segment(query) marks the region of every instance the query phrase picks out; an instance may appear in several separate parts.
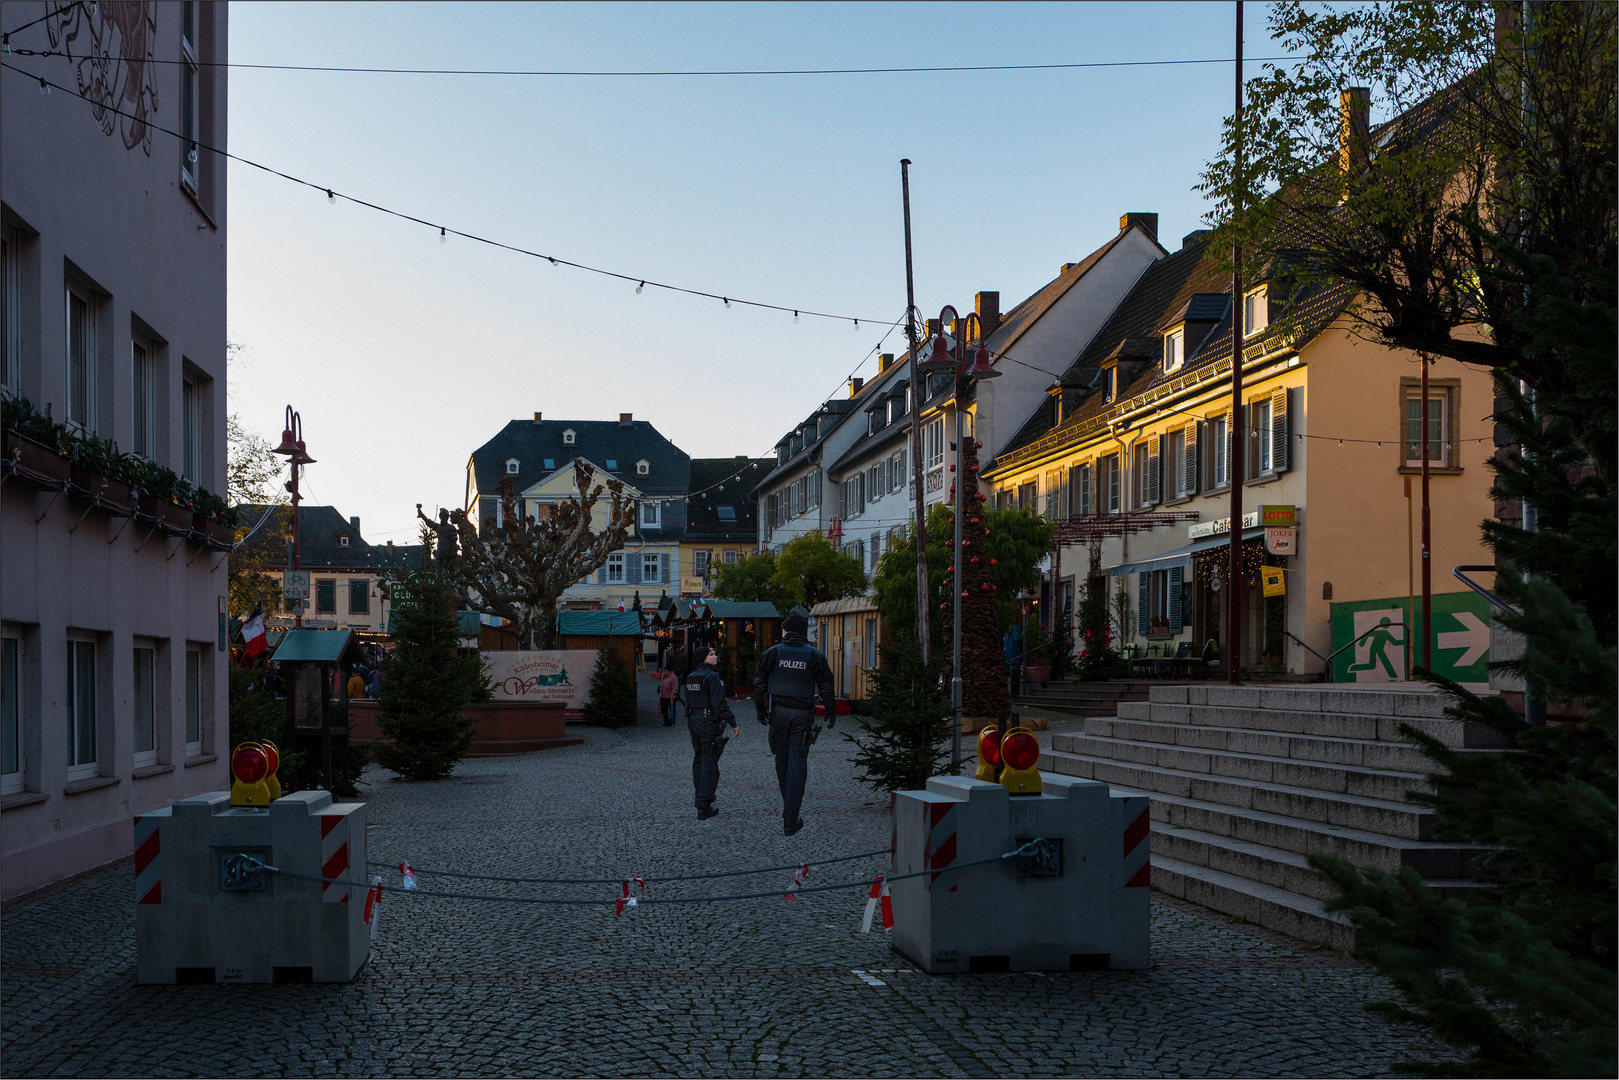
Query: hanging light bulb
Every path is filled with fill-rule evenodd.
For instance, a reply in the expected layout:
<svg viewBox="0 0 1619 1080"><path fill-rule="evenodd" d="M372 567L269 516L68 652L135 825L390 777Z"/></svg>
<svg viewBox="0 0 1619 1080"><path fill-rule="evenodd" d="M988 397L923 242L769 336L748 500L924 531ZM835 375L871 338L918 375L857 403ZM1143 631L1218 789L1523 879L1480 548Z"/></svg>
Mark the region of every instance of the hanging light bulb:
<svg viewBox="0 0 1619 1080"><path fill-rule="evenodd" d="M726 297L722 297L723 304L728 310L731 305L729 299Z"/></svg>
<svg viewBox="0 0 1619 1080"><path fill-rule="evenodd" d="M636 294L641 294L643 290L645 285L645 281L642 281L636 286L635 291Z"/></svg>
<svg viewBox="0 0 1619 1080"><path fill-rule="evenodd" d="M800 320L799 312L795 310L794 313L794 323L798 324Z"/></svg>
<svg viewBox="0 0 1619 1080"><path fill-rule="evenodd" d="M39 79L40 92L42 96L50 94L50 88L44 78Z"/></svg>
<svg viewBox="0 0 1619 1080"><path fill-rule="evenodd" d="M188 151L187 158L188 163L195 164L198 159L198 152L195 146L194 146Z"/></svg>
<svg viewBox="0 0 1619 1080"><path fill-rule="evenodd" d="M447 243L447 233L445 227L441 227L441 231L439 239L441 245Z"/></svg>
<svg viewBox="0 0 1619 1080"><path fill-rule="evenodd" d="M859 331L859 319L854 319L853 322L853 326L855 331Z"/></svg>
<svg viewBox="0 0 1619 1080"><path fill-rule="evenodd" d="M335 196L331 189L327 189L326 194L327 192L328 200L329 204L335 205Z"/></svg>

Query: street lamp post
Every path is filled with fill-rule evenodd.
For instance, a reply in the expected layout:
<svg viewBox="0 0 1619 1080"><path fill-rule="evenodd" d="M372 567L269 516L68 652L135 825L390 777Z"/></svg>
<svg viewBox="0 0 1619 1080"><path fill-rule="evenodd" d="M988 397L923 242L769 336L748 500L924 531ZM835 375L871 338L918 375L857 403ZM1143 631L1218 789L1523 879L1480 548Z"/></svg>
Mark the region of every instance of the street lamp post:
<svg viewBox="0 0 1619 1080"><path fill-rule="evenodd" d="M291 494L292 512L291 569L295 573L300 569L300 504L299 479L302 466L316 461L308 455L301 429L301 416L288 404L285 410L283 440L274 452L288 457L290 477L285 489ZM302 628L302 603L294 616L294 628Z"/></svg>
<svg viewBox="0 0 1619 1080"><path fill-rule="evenodd" d="M951 774L959 773L961 763L960 742L962 715L962 681L961 677L962 637L963 525L964 516L962 475L963 415L969 382L998 377L1001 373L992 366L987 348L983 344L982 324L976 312L971 312L963 320L953 306L947 305L939 312L939 333L932 342L933 354L918 369L925 375L947 371L954 375L954 442L956 474L952 495L954 525L952 594L953 598L952 673L951 691L953 711ZM948 323L956 333L955 356L951 357L943 332ZM967 343L975 334L978 340L971 369L966 366Z"/></svg>

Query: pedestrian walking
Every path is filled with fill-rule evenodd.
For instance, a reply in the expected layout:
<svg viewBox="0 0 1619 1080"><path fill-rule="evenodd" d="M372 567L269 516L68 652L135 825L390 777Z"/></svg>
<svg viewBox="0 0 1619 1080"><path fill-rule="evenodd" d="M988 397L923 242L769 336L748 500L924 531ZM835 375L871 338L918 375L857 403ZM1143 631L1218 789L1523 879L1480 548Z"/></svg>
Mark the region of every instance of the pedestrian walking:
<svg viewBox="0 0 1619 1080"><path fill-rule="evenodd" d="M663 726L673 726L675 718L675 703L681 682L672 670L663 670L659 675L659 705Z"/></svg>
<svg viewBox="0 0 1619 1080"><path fill-rule="evenodd" d="M347 682L347 697L351 700L367 697L367 690L364 665L356 664Z"/></svg>
<svg viewBox="0 0 1619 1080"><path fill-rule="evenodd" d="M821 729L814 723L816 697L826 708L829 726L835 723L836 709L833 676L825 655L806 642L807 620L796 612L783 620L784 640L761 655L754 675L755 705L759 721L769 727L770 748L774 754L779 787L783 800L784 835L792 836L804 826L800 810L807 779L807 756Z"/></svg>
<svg viewBox="0 0 1619 1080"><path fill-rule="evenodd" d="M725 685L715 668L719 657L713 649L692 652L699 665L683 680L688 714L687 722L693 749L693 778L698 821L706 820L720 813L714 805L719 777L718 761L725 748L723 726L730 725L734 737L739 737L740 730L726 697Z"/></svg>

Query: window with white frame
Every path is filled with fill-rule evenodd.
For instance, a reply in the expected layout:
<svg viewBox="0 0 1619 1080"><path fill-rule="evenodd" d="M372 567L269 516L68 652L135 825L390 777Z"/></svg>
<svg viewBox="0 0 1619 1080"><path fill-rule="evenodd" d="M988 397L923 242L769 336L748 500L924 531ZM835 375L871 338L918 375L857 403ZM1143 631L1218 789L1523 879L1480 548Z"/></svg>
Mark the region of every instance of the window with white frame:
<svg viewBox="0 0 1619 1080"><path fill-rule="evenodd" d="M882 543L882 530L876 530L871 533L869 548L866 553L869 560L866 573L872 574L876 572L881 553Z"/></svg>
<svg viewBox="0 0 1619 1080"><path fill-rule="evenodd" d="M623 553L615 553L608 556L606 567L606 582L611 583L623 583L625 579L625 559Z"/></svg>
<svg viewBox="0 0 1619 1080"><path fill-rule="evenodd" d="M808 476L798 478L794 486L794 492L796 512L801 515L808 511Z"/></svg>
<svg viewBox="0 0 1619 1080"><path fill-rule="evenodd" d="M10 794L24 789L25 781L22 731L22 642L20 637L9 635L0 640L3 649L0 653L0 794Z"/></svg>
<svg viewBox="0 0 1619 1080"><path fill-rule="evenodd" d="M1045 497L1044 515L1047 520L1061 520L1060 493L1063 485L1059 484L1059 471L1051 470L1046 472L1044 477Z"/></svg>
<svg viewBox="0 0 1619 1080"><path fill-rule="evenodd" d="M97 643L92 638L72 637L67 642L66 691L68 774L69 782L90 778L97 774Z"/></svg>
<svg viewBox="0 0 1619 1080"><path fill-rule="evenodd" d="M154 764L157 759L157 729L156 714L157 698L155 685L156 667L156 650L152 642L137 638L133 653L132 703L134 764L137 768Z"/></svg>
<svg viewBox="0 0 1619 1080"><path fill-rule="evenodd" d="M1118 454L1103 456L1100 463L1099 485L1105 502L1104 508L1106 513L1116 514L1121 512L1122 488Z"/></svg>
<svg viewBox="0 0 1619 1080"><path fill-rule="evenodd" d="M181 77L180 110L181 132L180 150L181 156L181 179L194 193L197 189L198 163L199 157L197 131L199 66L198 61L196 16L197 2L186 0L181 5L182 13L180 73Z"/></svg>
<svg viewBox="0 0 1619 1080"><path fill-rule="evenodd" d="M1246 293L1244 303L1244 328L1245 336L1251 336L1265 330L1269 323L1269 306L1267 290L1262 288Z"/></svg>
<svg viewBox="0 0 1619 1080"><path fill-rule="evenodd" d="M21 311L20 238L16 230L4 227L0 232L0 388L12 395L21 394L21 344L22 340Z"/></svg>
<svg viewBox="0 0 1619 1080"><path fill-rule="evenodd" d="M1209 441L1205 459L1209 462L1208 473L1208 487L1212 489L1223 487L1229 483L1230 412L1209 417L1206 422L1205 438Z"/></svg>
<svg viewBox="0 0 1619 1080"><path fill-rule="evenodd" d="M727 549L724 553L724 561L726 565L733 566L737 564L739 560L739 551L736 549Z"/></svg>
<svg viewBox="0 0 1619 1080"><path fill-rule="evenodd" d="M693 551L693 572L695 576L704 577L708 575L710 562L710 551L702 549Z"/></svg>
<svg viewBox="0 0 1619 1080"><path fill-rule="evenodd" d="M1110 367L1103 370L1102 375L1102 386L1104 403L1111 403L1116 399L1118 384L1116 367Z"/></svg>
<svg viewBox="0 0 1619 1080"><path fill-rule="evenodd" d="M1167 478L1164 487L1172 491L1175 498L1183 498L1189 495L1189 477L1184 465L1186 457L1186 431L1182 428L1170 432L1167 441L1167 457L1163 464Z"/></svg>
<svg viewBox="0 0 1619 1080"><path fill-rule="evenodd" d="M1255 460L1250 466L1250 473L1267 474L1273 471L1274 459L1273 455L1274 443L1272 436L1273 416L1272 403L1269 398L1264 398L1252 403L1250 411L1252 430L1257 433L1258 454Z"/></svg>
<svg viewBox="0 0 1619 1080"><path fill-rule="evenodd" d="M878 502L887 488L886 459L882 462L871 466L867 470L867 479L866 488L869 502Z"/></svg>
<svg viewBox="0 0 1619 1080"><path fill-rule="evenodd" d="M945 454L944 417L934 417L925 424L923 430L923 444L926 467L929 471L943 467Z"/></svg>
<svg viewBox="0 0 1619 1080"><path fill-rule="evenodd" d="M663 556L659 553L642 553L641 557L642 563L642 581L648 583L660 583L663 577L662 570L662 560Z"/></svg>
<svg viewBox="0 0 1619 1080"><path fill-rule="evenodd" d="M905 488L909 482L906 472L905 464L906 460L906 451L900 449L889 456L889 469L890 491L895 492Z"/></svg>
<svg viewBox="0 0 1619 1080"><path fill-rule="evenodd" d="M1165 335L1164 371L1171 372L1178 369L1184 361L1184 329L1176 329Z"/></svg>
<svg viewBox="0 0 1619 1080"><path fill-rule="evenodd" d="M1089 515L1095 512L1093 493L1093 468L1088 462L1074 467L1071 471L1071 482L1074 490L1070 500L1079 515Z"/></svg>
<svg viewBox="0 0 1619 1080"><path fill-rule="evenodd" d="M572 429L565 429L562 434L562 440L564 445L574 445L576 441L576 432Z"/></svg>
<svg viewBox="0 0 1619 1080"><path fill-rule="evenodd" d="M520 463L518 459L514 458L508 458L505 462L505 471L507 475L518 475L520 468Z"/></svg>
<svg viewBox="0 0 1619 1080"><path fill-rule="evenodd" d="M660 503L655 501L643 501L640 506L641 517L640 524L642 528L655 528L660 526Z"/></svg>
<svg viewBox="0 0 1619 1080"><path fill-rule="evenodd" d="M158 384L155 359L150 348L143 341L132 341L132 452L151 460L156 459L156 425Z"/></svg>
<svg viewBox="0 0 1619 1080"><path fill-rule="evenodd" d="M194 483L200 483L202 425L201 408L202 390L197 380L189 377L182 380L182 455L181 460L183 477Z"/></svg>
<svg viewBox="0 0 1619 1080"><path fill-rule="evenodd" d="M1435 388L1430 386L1428 398L1428 444L1430 469L1450 467L1450 388ZM1407 387L1406 391L1403 429L1404 461L1407 468L1420 468L1422 463L1422 396L1420 388Z"/></svg>
<svg viewBox="0 0 1619 1080"><path fill-rule="evenodd" d="M67 290L68 329L67 338L67 421L91 432L95 430L96 390L96 298L88 291L70 285Z"/></svg>
<svg viewBox="0 0 1619 1080"><path fill-rule="evenodd" d="M644 459L636 462L636 474L642 476L646 476L650 474L650 463Z"/></svg>
<svg viewBox="0 0 1619 1080"><path fill-rule="evenodd" d="M188 646L186 653L185 676L186 748L187 758L202 755L203 734L202 725L202 650L196 646Z"/></svg>
<svg viewBox="0 0 1619 1080"><path fill-rule="evenodd" d="M1017 485L1016 492L1017 508L1026 510L1032 506L1038 509L1037 503L1038 497L1038 480L1034 480Z"/></svg>
<svg viewBox="0 0 1619 1080"><path fill-rule="evenodd" d="M1150 452L1148 442L1144 440L1134 444L1131 449L1132 493L1134 504L1138 508L1148 506L1152 502L1149 469Z"/></svg>

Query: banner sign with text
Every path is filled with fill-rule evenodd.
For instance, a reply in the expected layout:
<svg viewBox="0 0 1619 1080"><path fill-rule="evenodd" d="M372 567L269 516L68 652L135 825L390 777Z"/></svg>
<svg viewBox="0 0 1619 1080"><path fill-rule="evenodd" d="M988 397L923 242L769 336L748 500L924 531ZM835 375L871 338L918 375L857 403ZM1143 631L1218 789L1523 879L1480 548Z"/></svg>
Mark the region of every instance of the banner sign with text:
<svg viewBox="0 0 1619 1080"><path fill-rule="evenodd" d="M519 701L561 704L571 711L582 710L589 697L591 677L598 657L596 650L491 650L480 653L486 664L486 674L493 684L494 701Z"/></svg>

